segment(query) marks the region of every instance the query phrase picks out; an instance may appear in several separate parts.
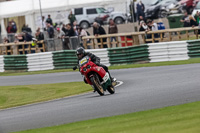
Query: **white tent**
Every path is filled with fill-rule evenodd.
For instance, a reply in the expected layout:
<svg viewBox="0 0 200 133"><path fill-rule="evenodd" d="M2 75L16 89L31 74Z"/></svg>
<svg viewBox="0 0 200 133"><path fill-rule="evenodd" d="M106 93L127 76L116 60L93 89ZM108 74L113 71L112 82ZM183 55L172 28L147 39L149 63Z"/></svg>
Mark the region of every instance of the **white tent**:
<svg viewBox="0 0 200 133"><path fill-rule="evenodd" d="M0 18L7 18L9 17L20 16L35 13L39 12L40 8L39 4L40 6L39 0L15 0L17 1L12 1L4 2L0 3ZM114 0L41 0L42 10L43 12L54 11L60 10L58 11L70 9L76 7L86 6L99 5L104 5L109 3Z"/></svg>
<svg viewBox="0 0 200 133"><path fill-rule="evenodd" d="M106 6L108 7L109 5L116 4L116 2L126 2L126 0L15 0L16 1L1 2L0 5L0 20L2 27L3 33L5 34L6 32L4 27L4 23L3 19L6 18L14 17L19 16L25 16L26 24L30 24L29 25L35 32L36 27L36 23L35 19L40 18L38 17L40 14L40 4L39 2L41 1L41 5L43 14L48 13L62 11L67 11L69 12L71 8L87 6L96 6L94 5L102 6Z"/></svg>

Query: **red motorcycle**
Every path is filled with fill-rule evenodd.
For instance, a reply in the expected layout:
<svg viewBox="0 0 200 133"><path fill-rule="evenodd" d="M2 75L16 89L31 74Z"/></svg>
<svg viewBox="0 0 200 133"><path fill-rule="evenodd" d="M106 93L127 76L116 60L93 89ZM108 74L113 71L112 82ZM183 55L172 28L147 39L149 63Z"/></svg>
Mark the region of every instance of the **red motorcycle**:
<svg viewBox="0 0 200 133"><path fill-rule="evenodd" d="M114 94L115 93L115 89L113 85L112 84L111 79L109 75L102 67L98 66L94 63L91 60L89 56L87 56L85 57L79 61L79 65L81 74L84 75L86 82L91 85L94 89L94 90L98 92L100 96L103 96L105 91L107 90L110 94Z"/></svg>

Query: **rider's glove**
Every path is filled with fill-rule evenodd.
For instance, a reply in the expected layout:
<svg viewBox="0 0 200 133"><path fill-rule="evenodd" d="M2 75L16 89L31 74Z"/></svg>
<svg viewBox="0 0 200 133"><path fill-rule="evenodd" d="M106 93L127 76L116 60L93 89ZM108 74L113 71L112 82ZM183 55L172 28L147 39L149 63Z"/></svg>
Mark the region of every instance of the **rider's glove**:
<svg viewBox="0 0 200 133"><path fill-rule="evenodd" d="M74 72L77 68L77 66L73 67L73 68Z"/></svg>

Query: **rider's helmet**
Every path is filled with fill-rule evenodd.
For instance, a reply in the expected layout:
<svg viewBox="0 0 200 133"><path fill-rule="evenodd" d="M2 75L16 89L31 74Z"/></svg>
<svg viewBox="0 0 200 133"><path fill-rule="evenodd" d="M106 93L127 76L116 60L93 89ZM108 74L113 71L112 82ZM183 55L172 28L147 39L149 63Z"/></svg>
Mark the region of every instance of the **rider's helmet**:
<svg viewBox="0 0 200 133"><path fill-rule="evenodd" d="M85 54L85 52L84 48L80 47L76 50L76 54L78 58L78 59L82 59Z"/></svg>

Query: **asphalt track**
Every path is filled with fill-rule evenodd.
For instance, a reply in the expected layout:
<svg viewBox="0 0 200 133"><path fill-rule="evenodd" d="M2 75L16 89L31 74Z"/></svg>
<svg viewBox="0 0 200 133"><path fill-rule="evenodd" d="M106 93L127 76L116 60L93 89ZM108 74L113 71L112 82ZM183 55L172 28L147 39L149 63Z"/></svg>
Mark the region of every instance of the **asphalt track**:
<svg viewBox="0 0 200 133"><path fill-rule="evenodd" d="M200 101L200 64L192 64L188 65L168 66L157 67L141 68L117 70L110 71L118 80L124 81L124 84L116 88L116 94L112 95L106 93L106 95L101 97L96 93L89 93L71 97L59 99L57 100L14 108L0 111L0 133L5 133L13 131L17 131L50 126L90 119L123 114L140 111L163 107L198 101ZM82 79L79 73L75 72L69 72L67 73L61 73L51 74L10 77L0 77L0 86L14 85L35 84L57 83L62 82L81 81Z"/></svg>

